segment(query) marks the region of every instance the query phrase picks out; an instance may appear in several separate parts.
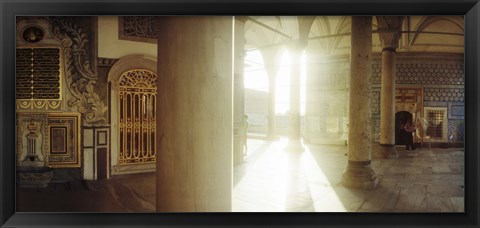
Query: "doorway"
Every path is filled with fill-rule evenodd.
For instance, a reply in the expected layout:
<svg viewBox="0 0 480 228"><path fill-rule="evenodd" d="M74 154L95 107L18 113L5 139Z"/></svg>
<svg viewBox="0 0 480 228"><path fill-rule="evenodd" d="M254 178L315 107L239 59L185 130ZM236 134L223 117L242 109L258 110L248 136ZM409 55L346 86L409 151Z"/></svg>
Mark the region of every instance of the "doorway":
<svg viewBox="0 0 480 228"><path fill-rule="evenodd" d="M405 145L405 138L400 131L401 127L400 127L402 123L406 123L409 119L412 123L413 116L412 113L411 113L407 111L400 111L395 114L395 144L398 145Z"/></svg>

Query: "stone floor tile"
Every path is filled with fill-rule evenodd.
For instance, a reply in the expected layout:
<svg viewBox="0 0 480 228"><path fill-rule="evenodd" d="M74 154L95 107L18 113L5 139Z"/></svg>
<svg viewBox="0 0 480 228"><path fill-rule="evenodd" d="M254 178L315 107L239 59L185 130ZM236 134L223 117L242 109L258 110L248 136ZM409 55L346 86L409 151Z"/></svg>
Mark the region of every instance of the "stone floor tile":
<svg viewBox="0 0 480 228"><path fill-rule="evenodd" d="M426 200L427 196L426 193L426 189L405 188L400 190L399 196L395 206L395 210L404 211L425 211L427 208Z"/></svg>
<svg viewBox="0 0 480 228"><path fill-rule="evenodd" d="M400 191L393 188L389 188L381 186L367 195L365 202L361 206L361 208L357 211L362 212L379 212L390 211L395 209L396 202L398 198Z"/></svg>
<svg viewBox="0 0 480 228"><path fill-rule="evenodd" d="M439 166L433 166L432 168L432 172L435 173L451 173L452 171L448 165L446 164L447 165Z"/></svg>
<svg viewBox="0 0 480 228"><path fill-rule="evenodd" d="M429 185L431 186L427 186L427 192L428 196L441 197L462 197L464 196L464 192L462 188L459 186L435 186Z"/></svg>
<svg viewBox="0 0 480 228"><path fill-rule="evenodd" d="M453 205L454 211L455 212L463 212L465 211L464 207L465 199L464 197L450 197L450 199Z"/></svg>
<svg viewBox="0 0 480 228"><path fill-rule="evenodd" d="M452 202L450 199L450 197L427 197L427 211L432 212L452 212L455 210L453 206Z"/></svg>

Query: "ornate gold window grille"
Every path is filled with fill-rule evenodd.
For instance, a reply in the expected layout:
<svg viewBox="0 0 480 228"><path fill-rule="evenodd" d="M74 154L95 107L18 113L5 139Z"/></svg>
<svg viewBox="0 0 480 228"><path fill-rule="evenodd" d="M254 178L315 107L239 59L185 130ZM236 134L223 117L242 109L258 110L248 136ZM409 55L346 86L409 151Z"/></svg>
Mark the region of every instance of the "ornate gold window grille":
<svg viewBox="0 0 480 228"><path fill-rule="evenodd" d="M155 162L156 134L156 122L155 118L156 108L156 87L157 75L151 71L145 70L131 70L126 72L120 77L119 86L119 106L120 110L119 121L119 140L120 144L119 159L119 164L121 165L150 163Z"/></svg>
<svg viewBox="0 0 480 228"><path fill-rule="evenodd" d="M429 135L432 139L436 139L440 140L443 139L445 135L444 128L445 111L443 110L428 110L427 113L427 122L428 120L427 135Z"/></svg>

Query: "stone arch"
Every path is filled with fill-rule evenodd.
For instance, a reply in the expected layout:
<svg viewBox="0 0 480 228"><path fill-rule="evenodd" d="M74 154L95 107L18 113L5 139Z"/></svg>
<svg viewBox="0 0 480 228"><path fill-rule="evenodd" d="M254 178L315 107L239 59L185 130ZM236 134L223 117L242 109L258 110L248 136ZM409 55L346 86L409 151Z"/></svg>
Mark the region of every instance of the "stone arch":
<svg viewBox="0 0 480 228"><path fill-rule="evenodd" d="M146 70L157 74L157 61L155 58L143 55L129 55L119 59L111 68L108 74L108 80L110 87L109 89L110 109L111 140L111 144L110 159L109 159L112 175L143 172L154 171L155 169L155 164L143 164L139 165L119 166L118 162L119 144L118 146L119 138L119 125L118 127L119 113L118 96L120 79L123 74L129 71L136 70Z"/></svg>

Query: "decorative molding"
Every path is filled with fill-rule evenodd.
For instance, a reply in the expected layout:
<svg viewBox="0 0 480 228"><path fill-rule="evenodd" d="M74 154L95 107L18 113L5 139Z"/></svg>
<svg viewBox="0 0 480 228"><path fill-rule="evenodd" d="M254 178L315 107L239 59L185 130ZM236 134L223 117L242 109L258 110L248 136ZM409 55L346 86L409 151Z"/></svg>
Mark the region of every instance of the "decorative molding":
<svg viewBox="0 0 480 228"><path fill-rule="evenodd" d="M56 111L61 111L62 105L61 107L62 102L58 100L29 100L17 99L16 102L16 108L17 112L35 112Z"/></svg>

